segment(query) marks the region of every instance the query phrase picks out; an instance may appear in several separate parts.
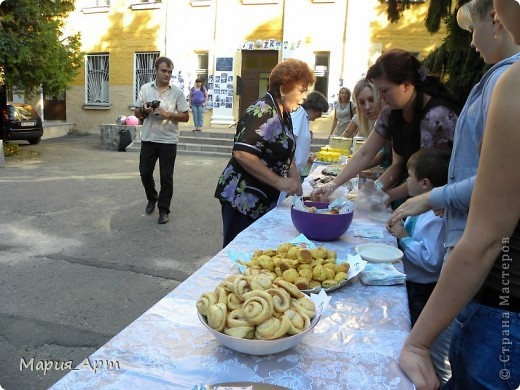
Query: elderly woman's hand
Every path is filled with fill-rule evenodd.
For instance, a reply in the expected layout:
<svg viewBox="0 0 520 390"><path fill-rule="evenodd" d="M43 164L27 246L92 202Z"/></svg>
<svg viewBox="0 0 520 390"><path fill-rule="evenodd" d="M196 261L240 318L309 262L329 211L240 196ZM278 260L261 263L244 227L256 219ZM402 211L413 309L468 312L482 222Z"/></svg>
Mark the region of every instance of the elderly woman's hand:
<svg viewBox="0 0 520 390"><path fill-rule="evenodd" d="M280 177L278 188L279 191L285 192L289 195L302 195L302 189L301 182L298 178L284 177Z"/></svg>

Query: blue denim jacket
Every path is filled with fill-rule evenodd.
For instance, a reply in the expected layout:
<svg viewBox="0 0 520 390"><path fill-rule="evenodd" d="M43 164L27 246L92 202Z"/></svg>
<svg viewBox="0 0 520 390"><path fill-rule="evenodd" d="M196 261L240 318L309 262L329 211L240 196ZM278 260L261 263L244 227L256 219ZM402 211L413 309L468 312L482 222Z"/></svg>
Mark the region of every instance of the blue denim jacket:
<svg viewBox="0 0 520 390"><path fill-rule="evenodd" d="M456 123L453 149L449 166L448 183L444 186L432 189L429 199L433 209L445 209L444 217L446 222L446 247L454 247L461 237L466 225L470 201L479 160L479 147L482 139L491 98L494 87L499 77L511 64L520 59L520 52L497 63L487 71L479 82L472 89Z"/></svg>

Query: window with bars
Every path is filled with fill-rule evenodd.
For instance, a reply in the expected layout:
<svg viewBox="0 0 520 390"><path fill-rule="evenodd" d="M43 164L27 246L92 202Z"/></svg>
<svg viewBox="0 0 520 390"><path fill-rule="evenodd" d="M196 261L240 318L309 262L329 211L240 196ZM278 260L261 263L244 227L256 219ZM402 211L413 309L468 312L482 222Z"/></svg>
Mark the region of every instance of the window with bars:
<svg viewBox="0 0 520 390"><path fill-rule="evenodd" d="M134 60L134 104L137 100L139 91L143 85L154 80L155 76L155 70L154 66L156 59L160 56L160 52L139 52L135 53Z"/></svg>
<svg viewBox="0 0 520 390"><path fill-rule="evenodd" d="M86 104L97 104L104 105L109 104L109 54L88 54L86 58Z"/></svg>

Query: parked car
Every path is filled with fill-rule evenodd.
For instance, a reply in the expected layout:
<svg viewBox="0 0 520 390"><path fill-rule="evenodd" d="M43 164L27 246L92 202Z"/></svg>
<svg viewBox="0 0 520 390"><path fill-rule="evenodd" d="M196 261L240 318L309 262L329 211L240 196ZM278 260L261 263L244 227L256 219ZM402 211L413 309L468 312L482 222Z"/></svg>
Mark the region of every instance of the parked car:
<svg viewBox="0 0 520 390"><path fill-rule="evenodd" d="M37 144L40 142L43 135L43 127L41 118L30 104L12 103L8 102L7 105L1 108L0 117L0 138L6 141L19 140L26 140L31 144Z"/></svg>

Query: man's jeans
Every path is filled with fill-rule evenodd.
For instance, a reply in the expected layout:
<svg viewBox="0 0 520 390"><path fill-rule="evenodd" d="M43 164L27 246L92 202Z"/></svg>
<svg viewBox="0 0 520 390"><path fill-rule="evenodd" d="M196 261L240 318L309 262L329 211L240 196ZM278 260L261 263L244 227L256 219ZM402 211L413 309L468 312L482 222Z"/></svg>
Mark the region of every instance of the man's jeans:
<svg viewBox="0 0 520 390"><path fill-rule="evenodd" d="M497 308L481 305L473 301L465 307L456 319L450 349L450 360L452 368L452 378L443 389L517 389L520 384L520 314L506 311Z"/></svg>

